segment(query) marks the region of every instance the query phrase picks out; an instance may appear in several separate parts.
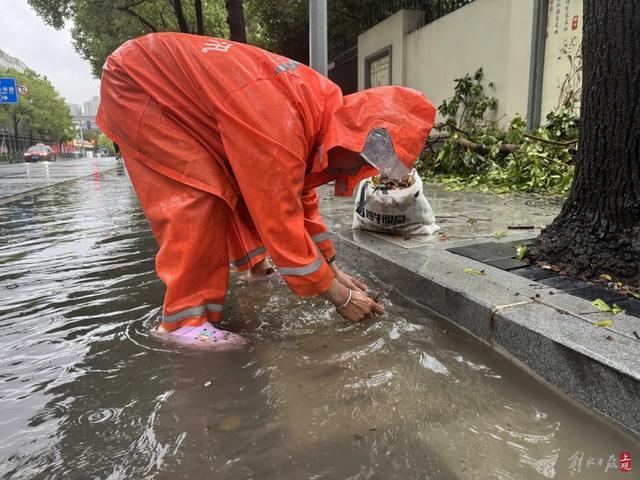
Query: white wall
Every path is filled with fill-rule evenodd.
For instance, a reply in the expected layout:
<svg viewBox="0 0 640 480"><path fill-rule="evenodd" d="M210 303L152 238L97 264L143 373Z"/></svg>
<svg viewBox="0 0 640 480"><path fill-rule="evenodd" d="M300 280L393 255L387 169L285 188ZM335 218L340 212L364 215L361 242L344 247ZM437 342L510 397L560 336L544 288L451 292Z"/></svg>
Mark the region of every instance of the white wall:
<svg viewBox="0 0 640 480"><path fill-rule="evenodd" d="M405 69L406 64L404 49L405 41L404 37L407 32L415 27L424 15L422 11L401 10L373 27L358 37L358 90L365 89L365 59L370 56L389 46L392 46L391 62L391 83L395 85L404 85Z"/></svg>
<svg viewBox="0 0 640 480"><path fill-rule="evenodd" d="M436 106L453 95L454 79L483 67L486 80L495 83L495 91L487 90L488 94L496 96L499 100L497 117L512 116L517 113L526 114L529 82L529 68L533 19L533 0L477 0L406 36L406 70L405 85L423 91Z"/></svg>
<svg viewBox="0 0 640 480"><path fill-rule="evenodd" d="M405 34L413 28L418 18L415 11L400 11L361 35L358 40L358 89L364 89L364 58L390 44L393 46L392 61L392 83L419 89L437 106L445 99L453 95L454 79L483 67L486 79L495 84L495 90L486 92L497 97L499 101L497 117L526 114L528 94L534 0L477 0L415 31Z"/></svg>

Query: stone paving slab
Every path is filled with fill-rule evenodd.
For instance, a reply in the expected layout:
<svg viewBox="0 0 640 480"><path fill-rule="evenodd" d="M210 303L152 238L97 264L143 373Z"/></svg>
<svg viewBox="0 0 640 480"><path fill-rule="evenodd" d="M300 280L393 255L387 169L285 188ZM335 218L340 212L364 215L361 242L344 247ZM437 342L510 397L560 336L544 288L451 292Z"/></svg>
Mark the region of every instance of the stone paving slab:
<svg viewBox="0 0 640 480"><path fill-rule="evenodd" d="M426 192L436 194L431 202L436 218L449 238L445 241L435 235L428 238L408 239L352 230L353 198L336 199L329 188L320 189L323 216L333 231L338 254L362 269L371 272L392 288L433 310L510 357L557 389L592 409L607 416L635 434L640 434L640 341L633 333L640 327L640 319L625 314L617 315L610 327L597 327L596 323L612 314L602 314L589 301L572 295L558 288L557 274L537 267L518 268L510 272L449 252L448 248L486 242L497 231L508 231L504 239L490 241L504 244L507 253L515 241L523 241L536 235L538 231L507 230L510 224L544 227L559 211L562 201L544 199L537 196L486 195L475 193L447 192L439 186L426 185ZM467 222L479 212L478 205L486 206L482 220ZM467 267L482 271L484 275L471 275L463 271Z"/></svg>
<svg viewBox="0 0 640 480"><path fill-rule="evenodd" d="M85 176L115 168L118 164L114 157L104 157L102 158L60 159L54 162L42 162L6 164L0 163L0 204L7 203L27 194L34 193L40 189Z"/></svg>

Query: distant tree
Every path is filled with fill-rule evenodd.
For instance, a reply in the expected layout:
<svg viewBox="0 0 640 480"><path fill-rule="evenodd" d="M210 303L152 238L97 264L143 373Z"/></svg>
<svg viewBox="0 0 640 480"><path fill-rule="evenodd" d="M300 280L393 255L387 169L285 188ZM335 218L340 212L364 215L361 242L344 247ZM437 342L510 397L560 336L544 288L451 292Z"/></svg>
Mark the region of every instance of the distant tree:
<svg viewBox="0 0 640 480"><path fill-rule="evenodd" d="M17 104L0 104L0 123L11 126L17 139L18 135L18 128L22 124L27 128L31 136L41 136L55 142L67 140L72 137L72 117L68 107L62 98L45 76L39 74L32 70L28 69L22 72L12 69L0 70L0 76L16 78L18 84L28 86L29 94L21 96Z"/></svg>
<svg viewBox="0 0 640 480"><path fill-rule="evenodd" d="M96 143L99 148L105 148L111 155L115 153L113 143L104 133L100 133L96 139Z"/></svg>
<svg viewBox="0 0 640 480"><path fill-rule="evenodd" d="M91 64L94 75L100 77L104 62L109 54L127 40L152 32L169 31L206 35L227 38L229 34L229 25L227 21L244 27L244 14L242 1L234 1L226 0L233 8L227 13L224 0L145 0L27 0L33 9L50 25L60 30L68 20L73 20L72 36L76 50ZM241 35L239 29L237 35Z"/></svg>
<svg viewBox="0 0 640 480"><path fill-rule="evenodd" d="M254 23L250 26L249 31L256 45L304 63L308 63L309 54L308 9L308 0L252 0L247 2L247 13Z"/></svg>
<svg viewBox="0 0 640 480"><path fill-rule="evenodd" d="M96 142L100 134L101 133L97 130L92 129L90 130L84 130L83 133L83 137L85 141L92 142Z"/></svg>
<svg viewBox="0 0 640 480"><path fill-rule="evenodd" d="M636 285L640 286L640 135L638 110L640 106L640 26L640 2L628 0L584 0L583 61L583 83L581 107L580 140L576 162L576 170L571 192L560 214L542 233L537 241L534 253L538 259L558 266L572 274L590 277L607 274Z"/></svg>

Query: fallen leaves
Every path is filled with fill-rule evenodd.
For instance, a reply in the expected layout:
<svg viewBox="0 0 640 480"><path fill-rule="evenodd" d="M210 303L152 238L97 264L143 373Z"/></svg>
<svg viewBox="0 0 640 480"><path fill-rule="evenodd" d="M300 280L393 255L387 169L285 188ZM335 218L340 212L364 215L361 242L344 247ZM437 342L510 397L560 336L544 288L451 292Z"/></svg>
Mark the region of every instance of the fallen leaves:
<svg viewBox="0 0 640 480"><path fill-rule="evenodd" d="M596 308L602 312L607 312L611 313L615 315L626 312L621 308L618 305L614 304L610 306L605 302L601 299L595 299L592 303ZM612 326L614 322L613 319L604 319L596 322L595 325L597 327L608 327Z"/></svg>
<svg viewBox="0 0 640 480"><path fill-rule="evenodd" d="M620 307L616 304L613 304L613 306L610 306L605 302L601 299L597 299L592 302L592 306L593 305L599 310L603 312L610 312L616 315L621 313L625 313L625 310Z"/></svg>
<svg viewBox="0 0 640 480"><path fill-rule="evenodd" d="M369 182L372 187L377 188L381 188L386 190L403 189L409 188L411 186L415 183L413 172L398 180L394 180L382 175L373 176Z"/></svg>
<svg viewBox="0 0 640 480"><path fill-rule="evenodd" d="M521 261L523 260L529 248L525 245L520 244L516 246L516 258Z"/></svg>
<svg viewBox="0 0 640 480"><path fill-rule="evenodd" d="M466 267L462 269L463 272L467 274L477 276L481 276L486 275L486 274L484 270L479 270L468 267Z"/></svg>
<svg viewBox="0 0 640 480"><path fill-rule="evenodd" d="M600 299L595 299L597 300L592 301L592 305L593 305L599 310L603 312L609 312L611 309L607 303Z"/></svg>
<svg viewBox="0 0 640 480"><path fill-rule="evenodd" d="M598 327L608 327L612 325L613 325L613 320L609 319L605 319L597 322L594 324Z"/></svg>
<svg viewBox="0 0 640 480"><path fill-rule="evenodd" d="M497 231L493 234L494 238L499 239L505 238L507 236L507 232L505 231Z"/></svg>
<svg viewBox="0 0 640 480"><path fill-rule="evenodd" d="M229 416L221 421L219 425L219 430L224 431L232 431L236 429L241 423L241 416Z"/></svg>

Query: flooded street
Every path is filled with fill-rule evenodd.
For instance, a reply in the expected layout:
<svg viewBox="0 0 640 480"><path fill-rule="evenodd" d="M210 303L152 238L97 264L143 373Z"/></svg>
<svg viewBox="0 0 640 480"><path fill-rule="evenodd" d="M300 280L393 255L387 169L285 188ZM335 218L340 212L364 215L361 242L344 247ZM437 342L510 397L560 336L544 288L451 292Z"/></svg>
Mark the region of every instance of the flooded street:
<svg viewBox="0 0 640 480"><path fill-rule="evenodd" d="M46 190L0 206L0 476L5 479L397 479L592 479L633 477L617 471L620 452L630 452L636 470L640 459L640 441L558 395L478 341L389 288L382 298L388 314L374 321L356 325L345 323L321 301L295 298L281 283L247 283L235 274L225 306L224 326L249 338L249 348L228 352L194 352L165 347L148 336L162 305L163 287L154 274L155 244L123 167ZM364 272L356 272L378 291L386 288Z"/></svg>

